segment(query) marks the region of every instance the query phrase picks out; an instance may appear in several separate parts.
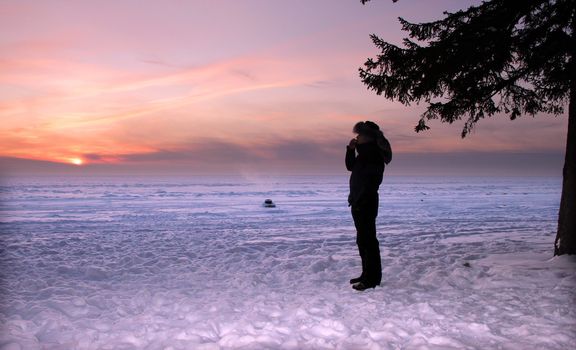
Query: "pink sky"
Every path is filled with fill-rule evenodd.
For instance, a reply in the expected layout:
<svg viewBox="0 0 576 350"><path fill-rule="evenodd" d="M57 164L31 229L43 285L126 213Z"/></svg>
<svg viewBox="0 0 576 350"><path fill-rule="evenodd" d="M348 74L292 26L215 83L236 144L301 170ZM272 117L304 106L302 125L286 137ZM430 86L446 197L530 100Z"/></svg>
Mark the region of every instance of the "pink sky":
<svg viewBox="0 0 576 350"><path fill-rule="evenodd" d="M432 123L432 130L418 134L412 131L423 109L418 106L407 107L386 100L367 90L358 79L358 69L366 59L378 54L367 35L374 32L388 41L399 42L403 34L396 18L400 16L413 21L437 19L444 10L453 10L480 2L471 0L401 1L375 0L364 6L355 0L273 0L74 1L0 1L0 153L5 167L20 166L13 158L63 163L68 168L80 168L72 162L81 158L85 171L100 169L148 170L175 169L201 173L214 172L239 173L272 169L295 173L336 172L341 168L344 147L352 136L351 127L358 120L372 120L380 124L394 146L398 174L422 168L421 159L464 159L474 153L493 154L502 160L488 166L501 167L506 164L506 155L537 154L552 161L540 163L551 174L560 174L567 118L549 116L525 117L513 122L502 116L480 122L475 132L463 141L459 136L462 123L451 125ZM447 162L458 173L459 161ZM37 170L51 163L38 163Z"/></svg>

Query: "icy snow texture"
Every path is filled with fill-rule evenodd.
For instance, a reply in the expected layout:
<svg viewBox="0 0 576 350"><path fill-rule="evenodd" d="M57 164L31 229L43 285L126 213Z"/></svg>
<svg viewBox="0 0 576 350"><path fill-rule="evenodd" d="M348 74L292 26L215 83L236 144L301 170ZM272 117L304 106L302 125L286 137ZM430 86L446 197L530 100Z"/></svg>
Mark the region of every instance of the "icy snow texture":
<svg viewBox="0 0 576 350"><path fill-rule="evenodd" d="M386 178L381 190L381 203L378 227L383 259L383 286L360 293L350 288L347 280L360 272L352 222L346 202L346 177L297 177L277 179L212 179L191 177L184 179L23 179L2 185L1 222L0 349L467 349L567 349L576 344L575 261L569 257L551 258L561 183L559 179ZM277 208L262 208L264 198L274 199Z"/></svg>

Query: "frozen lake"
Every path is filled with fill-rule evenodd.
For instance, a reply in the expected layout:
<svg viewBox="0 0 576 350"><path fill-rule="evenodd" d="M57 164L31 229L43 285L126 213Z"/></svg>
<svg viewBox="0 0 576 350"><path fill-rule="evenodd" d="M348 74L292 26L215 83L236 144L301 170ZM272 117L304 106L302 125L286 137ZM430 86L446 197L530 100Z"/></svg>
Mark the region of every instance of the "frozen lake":
<svg viewBox="0 0 576 350"><path fill-rule="evenodd" d="M567 256L552 258L561 183L560 178L385 178L381 190L378 228L382 254L383 282L379 288L362 292L353 291L347 280L360 274L360 263L355 244L355 233L347 202L347 177L219 178L148 178L124 178L16 179L2 182L0 197L0 255L2 271L0 289L0 349L486 349L567 349L576 343L576 259ZM261 202L270 197L278 207L265 209Z"/></svg>

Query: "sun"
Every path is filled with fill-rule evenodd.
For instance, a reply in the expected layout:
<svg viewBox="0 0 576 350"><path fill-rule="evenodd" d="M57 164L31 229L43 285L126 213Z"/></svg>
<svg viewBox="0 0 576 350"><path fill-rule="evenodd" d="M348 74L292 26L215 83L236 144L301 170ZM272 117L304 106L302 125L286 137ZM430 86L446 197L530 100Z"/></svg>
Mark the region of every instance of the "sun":
<svg viewBox="0 0 576 350"><path fill-rule="evenodd" d="M82 159L78 158L74 158L70 159L70 161L72 164L79 165L81 165L85 162Z"/></svg>

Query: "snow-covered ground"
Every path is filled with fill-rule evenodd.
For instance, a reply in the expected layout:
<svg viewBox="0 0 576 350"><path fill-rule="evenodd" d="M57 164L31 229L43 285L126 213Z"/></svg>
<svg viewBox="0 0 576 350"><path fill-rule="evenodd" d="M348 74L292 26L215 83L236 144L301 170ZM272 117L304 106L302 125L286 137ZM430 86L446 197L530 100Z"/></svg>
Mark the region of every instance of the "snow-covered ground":
<svg viewBox="0 0 576 350"><path fill-rule="evenodd" d="M352 222L347 205L347 181L346 177L222 178L186 178L20 179L2 182L0 210L0 267L0 349L470 349L568 349L576 344L576 260L570 257L552 257L561 179L553 178L384 178L378 222L383 264L383 284L375 289L357 293L347 280L358 275L360 267ZM276 201L277 208L261 207L266 197Z"/></svg>

